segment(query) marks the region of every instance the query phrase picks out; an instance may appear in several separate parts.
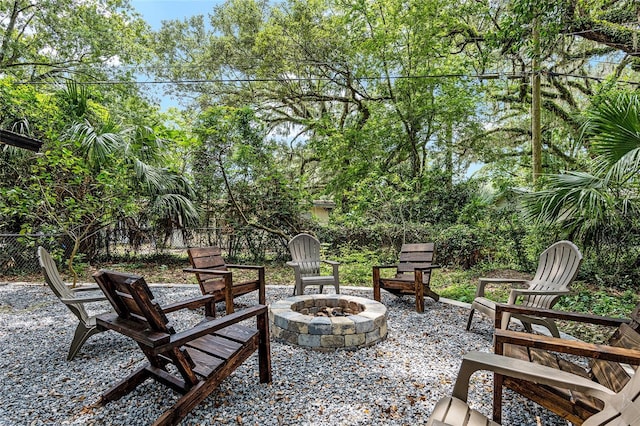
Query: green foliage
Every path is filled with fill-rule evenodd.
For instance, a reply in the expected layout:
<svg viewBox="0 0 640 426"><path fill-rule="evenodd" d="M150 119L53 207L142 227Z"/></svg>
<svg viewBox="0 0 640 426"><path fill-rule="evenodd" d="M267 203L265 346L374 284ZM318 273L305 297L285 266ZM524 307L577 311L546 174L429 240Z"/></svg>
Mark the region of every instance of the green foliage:
<svg viewBox="0 0 640 426"><path fill-rule="evenodd" d="M532 193L524 193L523 201L528 219L551 229L562 229L569 237L581 240L587 252L592 252L598 263L595 269L602 275L625 277L636 277L638 236L640 228L639 216L640 208L638 172L640 168L639 154L640 148L640 103L638 95L615 95L602 98L588 111L584 134L597 157L588 171L574 171L547 177L547 189ZM629 279L614 280L615 285L621 285Z"/></svg>
<svg viewBox="0 0 640 426"><path fill-rule="evenodd" d="M383 259L390 257L388 252L385 257L385 251L362 248L350 244L341 246L338 251L337 256L340 262L340 281L348 285L372 287L372 266L386 263ZM325 258L335 260L335 259L325 254Z"/></svg>
<svg viewBox="0 0 640 426"><path fill-rule="evenodd" d="M248 226L256 227L281 236L283 239L296 234L301 227L300 194L290 183L277 165L279 161L280 147L276 142L267 138L265 130L251 109L247 108L216 107L210 108L200 116L195 131L199 138L199 146L195 147L193 154L193 165L195 184L199 195L206 208L208 216L204 218L204 223L241 228Z"/></svg>
<svg viewBox="0 0 640 426"><path fill-rule="evenodd" d="M472 272L449 268L439 269L434 271L431 278L431 288L442 297L463 302L470 303L473 301L476 291L476 286L473 280L474 276Z"/></svg>
<svg viewBox="0 0 640 426"><path fill-rule="evenodd" d="M140 59L146 54L145 39L149 27L133 13L127 0L93 0L80 3L72 0L47 0L31 3L21 0L0 2L0 12L4 18L0 30L0 43L4 47L0 53L0 69L3 75L12 75L28 81L42 81L53 77L93 75L97 77L115 73L126 76L112 67L114 60L125 64Z"/></svg>
<svg viewBox="0 0 640 426"><path fill-rule="evenodd" d="M491 246L489 236L480 229L471 227L467 225L460 224L446 228L440 232L436 241L437 245L437 262L446 265L461 267L465 269L471 268L483 259L483 250Z"/></svg>
<svg viewBox="0 0 640 426"><path fill-rule="evenodd" d="M620 292L614 291L608 287L599 287L595 290L585 286L579 282L572 284L572 290L575 294L562 297L556 306L557 309L578 312L582 312L597 315L620 317L628 317L631 312L639 300L638 293L634 290L628 290Z"/></svg>

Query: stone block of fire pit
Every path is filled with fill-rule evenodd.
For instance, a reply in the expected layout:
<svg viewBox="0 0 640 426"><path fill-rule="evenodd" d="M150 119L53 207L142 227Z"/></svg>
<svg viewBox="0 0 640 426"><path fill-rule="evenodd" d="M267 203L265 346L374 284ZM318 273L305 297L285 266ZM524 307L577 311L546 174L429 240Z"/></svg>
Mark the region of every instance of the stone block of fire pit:
<svg viewBox="0 0 640 426"><path fill-rule="evenodd" d="M269 310L270 326L272 337L282 342L315 350L326 351L332 351L338 349L347 349L352 350L372 345L386 338L387 334L387 322L386 307L377 301L360 297L336 294L329 295L317 294L295 296L271 304Z"/></svg>

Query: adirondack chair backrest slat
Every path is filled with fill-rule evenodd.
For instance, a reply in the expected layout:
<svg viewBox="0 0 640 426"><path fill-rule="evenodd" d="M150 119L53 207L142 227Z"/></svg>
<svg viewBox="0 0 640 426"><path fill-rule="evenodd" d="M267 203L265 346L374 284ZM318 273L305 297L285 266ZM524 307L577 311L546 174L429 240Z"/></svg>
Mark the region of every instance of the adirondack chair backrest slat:
<svg viewBox="0 0 640 426"><path fill-rule="evenodd" d="M225 260L222 256L222 250L218 247L203 247L201 248L190 248L188 251L189 260L193 268L204 269L211 269L221 271L228 271ZM220 275L201 273L197 273L197 278L202 290L203 294L209 294L220 291L224 288L224 279Z"/></svg>
<svg viewBox="0 0 640 426"><path fill-rule="evenodd" d="M173 334L175 332L169 324L168 319L150 291L143 277L111 271L101 271L94 275L95 280L102 289L120 317L137 322L153 331Z"/></svg>
<svg viewBox="0 0 640 426"><path fill-rule="evenodd" d="M572 282L576 277L582 260L582 255L576 245L569 241L559 241L548 248L540 255L538 266L535 276L531 279L530 290L553 290L558 291L567 290ZM523 296L523 305L545 308L551 308L560 297L556 295L541 295L539 296Z"/></svg>
<svg viewBox="0 0 640 426"><path fill-rule="evenodd" d="M292 258L292 262L297 262L300 266L300 272L302 277L312 276L316 276L320 274L320 242L314 237L308 234L303 233L296 236L290 241L288 245Z"/></svg>
<svg viewBox="0 0 640 426"><path fill-rule="evenodd" d="M399 262L397 266L397 272L398 276L402 276L405 274L413 274L416 267L417 268L431 266L435 255L435 243L419 243L417 244L404 244L402 245L399 257ZM430 275L430 270L425 270L423 274L423 281L428 282Z"/></svg>
<svg viewBox="0 0 640 426"><path fill-rule="evenodd" d="M632 375L626 367L616 362L592 359L590 365L591 374L595 377L597 382L600 383L617 392L621 391L623 387L627 384ZM640 336L633 328L626 324L622 324L608 341L608 345L616 347L639 350L640 348ZM629 366L629 368L636 370L638 366Z"/></svg>

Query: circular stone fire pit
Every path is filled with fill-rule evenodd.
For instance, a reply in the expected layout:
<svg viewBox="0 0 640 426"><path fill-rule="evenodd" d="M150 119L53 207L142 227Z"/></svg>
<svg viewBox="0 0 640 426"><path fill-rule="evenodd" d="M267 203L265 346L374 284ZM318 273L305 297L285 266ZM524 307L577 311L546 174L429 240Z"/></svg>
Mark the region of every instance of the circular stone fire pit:
<svg viewBox="0 0 640 426"><path fill-rule="evenodd" d="M274 303L270 305L269 312L271 335L275 338L286 343L316 350L325 351L340 349L354 349L372 345L386 338L387 333L386 308L382 303L373 300L360 297L336 294L327 295L316 294L291 297Z"/></svg>

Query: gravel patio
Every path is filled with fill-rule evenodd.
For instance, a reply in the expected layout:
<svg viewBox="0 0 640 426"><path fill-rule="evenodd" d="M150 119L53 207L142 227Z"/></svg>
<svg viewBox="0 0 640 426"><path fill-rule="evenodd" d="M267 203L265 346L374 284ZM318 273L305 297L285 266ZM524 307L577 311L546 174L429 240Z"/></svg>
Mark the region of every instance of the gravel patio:
<svg viewBox="0 0 640 426"><path fill-rule="evenodd" d="M183 425L411 425L424 423L439 398L449 394L463 354L471 350L491 351L492 329L489 320L475 321L472 333L464 330L467 308L427 299L424 314L415 313L410 298L398 299L383 291L383 301L388 307L388 339L373 346L354 351L316 352L275 342L271 345L273 378L272 385L259 385L257 374L257 355L250 358L206 400L186 417ZM0 283L0 373L3 403L0 407L0 425L147 425L176 400L175 393L161 385L148 381L127 396L104 407L94 406L100 394L142 362L144 357L133 341L113 332L102 333L90 338L73 361L65 361L76 320L46 286L22 283ZM506 392L503 425L566 425L566 422L527 400ZM487 414L491 412L492 379L490 374L482 373L474 375L470 397L471 405ZM152 291L163 304L199 295L196 285L152 286ZM267 303L290 296L292 287L267 286ZM343 294L372 298L372 290L343 287ZM196 312L186 312L176 318L177 323L189 324L200 319ZM256 295L246 295L238 300L237 310L252 303ZM108 309L107 304L94 304L97 312Z"/></svg>

